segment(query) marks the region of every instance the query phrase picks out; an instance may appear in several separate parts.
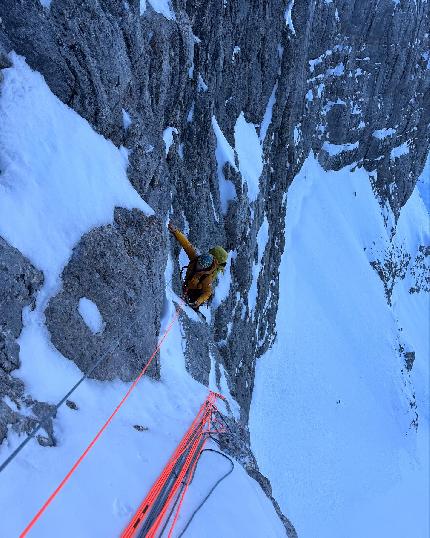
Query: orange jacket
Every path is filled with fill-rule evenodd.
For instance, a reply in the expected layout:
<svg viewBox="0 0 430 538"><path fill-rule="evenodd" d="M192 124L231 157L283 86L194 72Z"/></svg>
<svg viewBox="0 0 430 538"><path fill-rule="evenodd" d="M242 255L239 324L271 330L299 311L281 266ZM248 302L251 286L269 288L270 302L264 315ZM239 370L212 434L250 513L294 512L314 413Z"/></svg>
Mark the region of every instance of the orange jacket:
<svg viewBox="0 0 430 538"><path fill-rule="evenodd" d="M194 270L193 263L190 263L187 270L185 280L185 284L187 291L201 292L195 302L196 307L198 307L209 299L213 293L212 284L218 273L218 264L215 259L214 261L215 266L209 270L206 275L201 278L193 278L195 274ZM184 233L177 229L172 232L172 233L185 251L190 261L190 262L195 261L198 256L197 251L187 238Z"/></svg>

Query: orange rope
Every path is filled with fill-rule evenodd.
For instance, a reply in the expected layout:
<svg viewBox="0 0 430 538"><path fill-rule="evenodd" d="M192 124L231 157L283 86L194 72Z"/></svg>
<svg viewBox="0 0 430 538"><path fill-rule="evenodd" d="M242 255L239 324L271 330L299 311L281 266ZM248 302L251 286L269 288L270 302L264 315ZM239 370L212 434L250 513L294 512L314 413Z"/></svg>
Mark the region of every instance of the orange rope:
<svg viewBox="0 0 430 538"><path fill-rule="evenodd" d="M20 538L24 538L35 524L61 490L71 477L86 456L93 447L118 412L147 370L163 344L167 336L170 332L174 324L177 320L185 302L181 300L172 319L159 342L153 353L146 364L132 384L120 402L81 455L77 460L58 486L49 497L27 526L20 535Z"/></svg>
<svg viewBox="0 0 430 538"><path fill-rule="evenodd" d="M155 538L156 534L160 528L170 504L178 492L186 476L186 484L179 497L179 503L169 533L170 538L179 515L180 510L202 450L211 432L220 433L221 430L217 429L218 421L213 415L217 410L215 402L218 397L224 399L222 395L215 393L211 391L200 408L195 418L163 470L140 506L127 527L122 533L121 538L131 538L137 534L139 528L145 521L158 497L161 493L174 468L185 451L190 450L182 467L178 473L161 510L145 534L146 538Z"/></svg>

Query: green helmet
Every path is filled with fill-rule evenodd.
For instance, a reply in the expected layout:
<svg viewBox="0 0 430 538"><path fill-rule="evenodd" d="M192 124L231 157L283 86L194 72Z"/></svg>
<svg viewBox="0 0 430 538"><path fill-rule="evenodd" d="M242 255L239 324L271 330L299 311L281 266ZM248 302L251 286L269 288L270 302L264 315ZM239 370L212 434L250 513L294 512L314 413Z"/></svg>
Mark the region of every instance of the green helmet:
<svg viewBox="0 0 430 538"><path fill-rule="evenodd" d="M209 250L210 254L212 254L219 264L224 264L227 262L228 258L228 254L226 250L223 247L219 246L215 246Z"/></svg>

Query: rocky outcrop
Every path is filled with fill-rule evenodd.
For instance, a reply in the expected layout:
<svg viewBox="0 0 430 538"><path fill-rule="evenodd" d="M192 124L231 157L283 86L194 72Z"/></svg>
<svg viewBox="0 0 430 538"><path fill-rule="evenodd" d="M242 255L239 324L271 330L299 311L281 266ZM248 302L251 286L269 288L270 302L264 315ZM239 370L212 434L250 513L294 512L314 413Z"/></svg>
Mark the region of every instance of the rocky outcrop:
<svg viewBox="0 0 430 538"><path fill-rule="evenodd" d="M30 263L19 251L8 244L4 239L0 237L0 371L8 374L19 367L19 346L16 341L22 330L22 310L26 305L33 309L35 305L35 296L43 283L43 274L34 268Z"/></svg>
<svg viewBox="0 0 430 538"><path fill-rule="evenodd" d="M100 380L120 378L125 381L133 381L156 346L164 294L164 269L166 261L166 245L159 218L145 216L141 211L115 208L114 224L97 228L84 235L73 251L72 257L62 273L62 289L49 303L45 312L47 326L51 335L51 341L64 356L74 361L83 372L88 372L100 357L106 357L90 376ZM84 297L95 303L103 319L103 328L95 335L79 313L79 300ZM155 360L148 370L148 375L159 377L159 365ZM127 344L118 345L119 339Z"/></svg>
<svg viewBox="0 0 430 538"><path fill-rule="evenodd" d="M51 418L44 423L45 434L36 437L41 444L52 446L55 442L53 434L52 418L55 414L52 406L35 400L26 393L24 383L9 374L20 367L18 338L23 327L22 312L24 307L34 308L36 294L43 284L43 276L19 251L8 244L4 239L0 237L0 445L6 436L9 428L18 433L28 432L35 426L38 421L49 414Z"/></svg>

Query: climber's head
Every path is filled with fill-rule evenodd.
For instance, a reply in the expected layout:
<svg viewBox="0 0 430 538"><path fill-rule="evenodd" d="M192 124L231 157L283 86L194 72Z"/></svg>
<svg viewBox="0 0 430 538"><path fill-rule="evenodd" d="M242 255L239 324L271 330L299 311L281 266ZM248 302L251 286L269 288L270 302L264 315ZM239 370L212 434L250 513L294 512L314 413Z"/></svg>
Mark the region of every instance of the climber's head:
<svg viewBox="0 0 430 538"><path fill-rule="evenodd" d="M221 267L225 267L227 263L228 258L228 254L226 250L222 247L220 246L216 246L212 248L209 251L217 261L218 263Z"/></svg>

